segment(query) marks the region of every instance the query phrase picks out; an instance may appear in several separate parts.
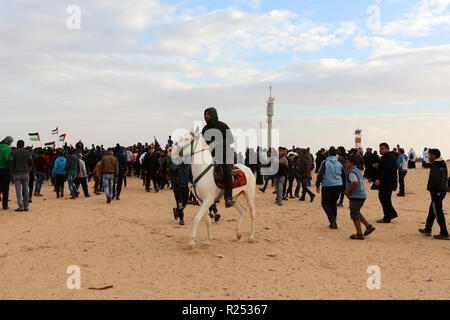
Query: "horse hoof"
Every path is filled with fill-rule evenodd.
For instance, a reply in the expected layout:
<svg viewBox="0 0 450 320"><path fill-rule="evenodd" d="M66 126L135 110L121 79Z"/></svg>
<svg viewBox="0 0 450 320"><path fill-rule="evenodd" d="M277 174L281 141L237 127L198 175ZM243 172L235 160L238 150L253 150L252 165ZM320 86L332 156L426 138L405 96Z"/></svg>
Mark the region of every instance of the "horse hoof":
<svg viewBox="0 0 450 320"><path fill-rule="evenodd" d="M210 241L208 240L206 241L205 242L204 240L203 245L208 246L210 245Z"/></svg>
<svg viewBox="0 0 450 320"><path fill-rule="evenodd" d="M237 238L239 241L242 237L242 234L237 234Z"/></svg>
<svg viewBox="0 0 450 320"><path fill-rule="evenodd" d="M195 248L195 244L193 243L188 243L188 247L187 245L188 249L193 250Z"/></svg>
<svg viewBox="0 0 450 320"><path fill-rule="evenodd" d="M249 238L249 243L255 243L256 242L254 238Z"/></svg>

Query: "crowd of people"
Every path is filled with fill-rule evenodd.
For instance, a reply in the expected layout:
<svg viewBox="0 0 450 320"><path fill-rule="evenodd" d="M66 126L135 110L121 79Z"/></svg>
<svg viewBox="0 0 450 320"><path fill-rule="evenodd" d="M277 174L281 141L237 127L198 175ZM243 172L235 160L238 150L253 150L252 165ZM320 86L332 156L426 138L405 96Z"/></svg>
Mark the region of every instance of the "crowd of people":
<svg viewBox="0 0 450 320"><path fill-rule="evenodd" d="M71 200L80 198L80 186L85 197L91 197L88 184L94 179L93 192L97 195L104 193L108 204L114 199L119 201L123 189L127 184L127 178L134 176L142 180L142 185L148 193L153 189L155 193L165 188L173 189L176 205L173 209L174 218L179 220L180 225L185 223L183 210L187 204L200 204L189 187L192 182L192 176L189 164L184 163L176 164L171 160L171 149L173 142L170 136L163 149L156 140L150 144L138 143L129 147L123 147L118 144L113 148L106 149L101 145L88 148L80 141L74 147L66 145L58 149L26 148L23 140L17 141L16 147L12 147L13 137L6 137L0 144L0 183L3 210L9 210L9 189L12 182L15 187L18 207L15 211L28 211L33 197L42 197L42 184L47 180L51 183L57 198L63 198L66 181ZM371 188L378 191L378 197L383 210L383 217L376 221L380 223L390 223L399 216L392 203L392 193L399 189L397 196L405 197L405 179L409 170L416 168L417 157L413 148L406 154L404 149L399 146L391 151L387 142L379 145L379 153L367 147L365 154L362 149L352 149L348 151L343 147L322 149L313 156L309 148L281 148L267 151L261 148L246 150L245 155L234 152L234 162L246 164L254 172L261 187L260 192L266 192L269 182L275 187L275 203L280 206L290 198L305 202L308 195L311 203L321 193L321 204L329 222L329 229L337 229L337 207L342 206L345 198L349 198L350 216L354 223L356 232L350 239L362 240L374 231L375 227L360 213L367 198L364 181L372 182ZM425 228L418 231L423 234L430 236L435 219L440 227L440 234L433 237L437 239L449 239L442 203L450 186L446 163L441 157L440 150L425 148L422 159L422 167L431 169L427 188L431 195L431 203ZM275 174L262 176L261 169L272 166L271 159L278 162L278 170ZM220 217L215 203L210 209L210 216L218 221ZM316 195L311 189L313 184L313 171L318 175L315 184ZM361 223L367 228L363 233ZM278 156L272 157L275 152Z"/></svg>

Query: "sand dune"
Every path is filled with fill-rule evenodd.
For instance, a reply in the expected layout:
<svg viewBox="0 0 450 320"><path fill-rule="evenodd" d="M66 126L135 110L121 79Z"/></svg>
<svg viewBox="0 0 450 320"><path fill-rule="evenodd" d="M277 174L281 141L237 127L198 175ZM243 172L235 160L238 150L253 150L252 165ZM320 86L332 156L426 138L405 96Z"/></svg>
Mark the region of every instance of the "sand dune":
<svg viewBox="0 0 450 320"><path fill-rule="evenodd" d="M338 220L339 230L330 230L318 196L314 203L288 200L283 207L275 206L271 188L265 194L257 193L257 221L256 244L248 243L249 217L245 219L243 226L244 237L238 242L235 236L235 227L238 214L235 209L225 209L222 201L218 206L223 219L212 227L214 239L208 248L200 245L207 232L203 221L200 226L195 251L186 250L191 223L199 207L189 206L186 210L186 226L181 227L173 221L172 212L174 198L171 190L165 190L157 194L145 192L139 179L131 179L120 200L107 205L103 195L84 199L83 195L77 200L57 199L47 181L43 189L44 198L34 198L28 213L17 213L14 193L10 203L11 210L0 212L0 299L450 299L450 242L433 240L419 235L417 229L424 226L429 206L429 196L425 189L428 171L418 168L407 175L407 197L393 200L400 217L389 225L377 225L377 230L365 241L352 241L347 238L355 231L346 207L339 209ZM382 216L376 191L369 191L369 197L363 212L371 223ZM70 264L81 267L81 290L69 290L66 285L67 275L66 270ZM381 290L370 290L365 286L369 275L365 272L370 264L381 267ZM87 288L114 285L112 289L96 291ZM450 197L446 198L443 206L450 212ZM436 224L434 234L440 232Z"/></svg>

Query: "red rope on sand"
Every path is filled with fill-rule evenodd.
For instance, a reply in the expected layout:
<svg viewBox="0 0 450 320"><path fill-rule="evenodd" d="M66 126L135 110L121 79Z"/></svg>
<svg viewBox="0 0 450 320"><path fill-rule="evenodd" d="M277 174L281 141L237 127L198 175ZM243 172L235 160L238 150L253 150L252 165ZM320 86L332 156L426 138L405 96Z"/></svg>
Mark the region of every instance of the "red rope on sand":
<svg viewBox="0 0 450 320"><path fill-rule="evenodd" d="M97 288L91 287L87 289L91 290L106 290L114 287L112 286L114 285L109 285L111 286L106 286L101 288Z"/></svg>

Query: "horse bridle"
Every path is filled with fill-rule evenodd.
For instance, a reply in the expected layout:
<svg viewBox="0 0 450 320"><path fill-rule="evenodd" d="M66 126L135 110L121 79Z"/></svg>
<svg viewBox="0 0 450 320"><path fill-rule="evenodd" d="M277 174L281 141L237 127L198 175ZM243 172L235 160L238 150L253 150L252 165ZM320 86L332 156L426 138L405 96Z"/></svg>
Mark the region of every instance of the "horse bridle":
<svg viewBox="0 0 450 320"><path fill-rule="evenodd" d="M184 146L179 146L178 143L175 143L175 145L183 150L184 153L184 150L187 146L189 144L191 145L191 150L190 154L191 156L198 153L208 150L209 147L203 149L198 151L193 152L197 147L197 145L200 139L200 134L197 134L199 135L193 137L190 142L188 143ZM194 140L195 142L195 147L194 144Z"/></svg>

